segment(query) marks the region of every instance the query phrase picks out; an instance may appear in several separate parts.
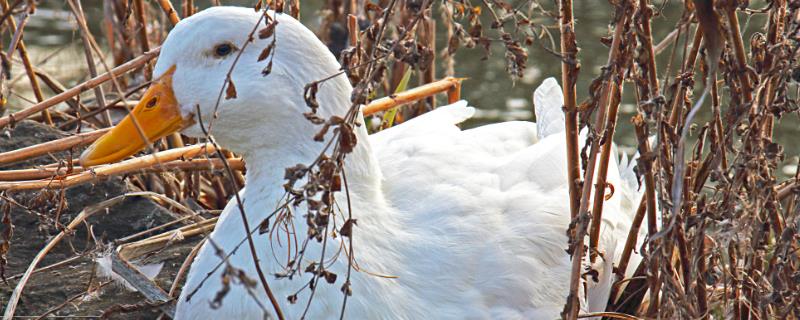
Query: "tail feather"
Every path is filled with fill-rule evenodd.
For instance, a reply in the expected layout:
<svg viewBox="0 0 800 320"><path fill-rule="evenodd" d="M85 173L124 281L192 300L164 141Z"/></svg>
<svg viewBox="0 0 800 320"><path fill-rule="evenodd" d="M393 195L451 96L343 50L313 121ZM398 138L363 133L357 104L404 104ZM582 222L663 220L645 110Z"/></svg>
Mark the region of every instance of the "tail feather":
<svg viewBox="0 0 800 320"><path fill-rule="evenodd" d="M535 91L533 95L537 128L537 133L540 140L547 136L565 131L565 125L564 121L565 117L562 109L564 102L563 94L561 88L555 78L550 77L544 80L540 86Z"/></svg>

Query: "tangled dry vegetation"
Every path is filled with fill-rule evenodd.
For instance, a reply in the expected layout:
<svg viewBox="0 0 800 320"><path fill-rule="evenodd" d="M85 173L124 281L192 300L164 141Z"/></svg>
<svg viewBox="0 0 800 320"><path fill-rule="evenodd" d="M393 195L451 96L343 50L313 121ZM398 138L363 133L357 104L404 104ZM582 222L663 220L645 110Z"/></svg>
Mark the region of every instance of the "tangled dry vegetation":
<svg viewBox="0 0 800 320"><path fill-rule="evenodd" d="M608 46L608 62L598 75L582 69L571 0L541 4L535 0L461 0L324 1L318 35L339 57L354 87L353 106L365 104L376 130L411 118L437 106L432 94L446 91L450 102L459 96L459 78L437 80L436 69L454 77L455 53L470 48L484 51L488 59L503 59L510 77L521 77L527 64L528 48L541 45L562 63L572 221L564 247L573 256L569 296L562 317L573 319L590 315L579 314L577 299L582 294L579 278L592 280L579 261L599 259L596 251L604 192L591 193L593 188L604 190L614 186L604 184L616 125L635 127L640 157L637 167L644 194L618 269L624 270L634 249L645 257L633 278L625 279L620 272L605 314L609 318L734 318L734 319L798 318L800 316L800 260L798 260L798 175L780 178L775 169L784 159L783 147L772 138L777 121L797 122L798 41L800 41L800 0L774 0L752 4L745 0L684 0L683 15L666 39L653 39L651 25L667 1L611 0L610 36L601 40ZM113 110L127 110L149 83L153 59L172 24L198 11L192 1L113 0L105 2L104 17L85 17L79 0L66 0L65 7L75 19L90 79L68 89L31 62L23 36L27 19L36 14L36 0L0 1L0 30L10 46L2 54L0 129L0 274L11 291L3 300L9 318L20 304L29 314L73 314L77 302L91 296L109 303L89 307L89 315L119 316L150 309L169 313L180 282L204 235L212 230L220 210L244 183L242 159L212 144L174 135L155 143L142 157L89 170L78 165L74 157L113 123ZM345 116L323 119L315 114L317 82L308 84L304 93L309 109L305 117L340 136L316 162L287 169L287 204L307 201L310 211L308 240L325 241L335 192L341 189L341 165L356 141L349 139L356 108ZM68 268L112 249L111 262L146 298L116 300L100 294L108 282L87 272L76 292L25 307L19 297L38 295L26 282L62 268L62 277L69 278ZM145 198L163 208L157 224L105 233L105 238L92 231L123 220L93 218L133 198ZM141 276L129 261L176 252L169 278L153 281ZM6 105L12 68L23 68L37 103L27 108ZM266 7L297 16L300 14L300 1L255 1L256 9ZM740 22L742 16L765 16L761 30L745 40ZM71 190L97 193L106 180L116 183L119 192L81 201ZM618 119L619 104L630 96L638 112L632 119ZM382 99L374 98L406 88L410 71L424 88ZM46 142L21 139L25 128L48 131ZM357 237L354 218L333 229L344 237ZM580 102L576 86L578 77L595 78ZM88 30L87 19L103 19L103 35L99 38ZM44 235L33 249L19 231ZM585 148L579 149L579 129L590 128ZM639 227L648 230L643 247L635 247ZM268 38L270 21L252 38ZM315 280L334 277L320 265ZM313 203L309 190L323 194L323 203ZM226 98L236 98L234 83L227 84ZM437 27L447 36L437 49ZM256 229L269 229L262 221L250 221ZM504 54L489 58L492 48L499 47ZM666 65L657 65L657 55L667 55ZM705 121L694 117L699 112L712 115ZM597 174L597 184L581 182ZM352 293L346 283L342 289L345 297Z"/></svg>

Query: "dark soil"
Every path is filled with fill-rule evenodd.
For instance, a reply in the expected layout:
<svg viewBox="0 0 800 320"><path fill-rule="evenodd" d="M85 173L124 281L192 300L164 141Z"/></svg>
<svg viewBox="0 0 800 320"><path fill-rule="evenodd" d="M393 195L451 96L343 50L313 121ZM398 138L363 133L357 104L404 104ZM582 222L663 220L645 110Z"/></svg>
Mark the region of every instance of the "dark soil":
<svg viewBox="0 0 800 320"><path fill-rule="evenodd" d="M113 306L139 304L145 302L144 296L136 292L131 292L117 284L108 285L99 290L95 290L98 284L109 280L98 277L93 260L98 252L115 240L172 220L172 216L167 210L146 198L132 197L88 219L86 223L52 250L38 266L43 267L76 256L83 256L68 264L33 275L26 286L16 312L17 316L38 316L57 306L66 304L52 315L60 316L100 316L105 311L125 309ZM6 283L0 283L0 302L4 308L21 274L25 271L32 259L61 228L68 223L85 207L133 190L122 179L115 178L60 191L21 192L5 194L17 203L0 199L0 208L10 205L10 216L13 227L6 224L0 225L0 243L8 242L5 235L9 228L13 230L3 272L4 277L8 279ZM34 122L23 121L11 132L10 137L0 137L0 153L63 137L64 133ZM140 263L165 263L156 281L166 292L185 257L199 239L191 239L147 258ZM71 155L65 152L7 166L2 169L29 168L66 159ZM157 317L159 313L153 308L138 308L133 312L116 312L111 315L111 319L148 319ZM66 300L78 296L74 301L65 304ZM84 296L88 288L92 293Z"/></svg>

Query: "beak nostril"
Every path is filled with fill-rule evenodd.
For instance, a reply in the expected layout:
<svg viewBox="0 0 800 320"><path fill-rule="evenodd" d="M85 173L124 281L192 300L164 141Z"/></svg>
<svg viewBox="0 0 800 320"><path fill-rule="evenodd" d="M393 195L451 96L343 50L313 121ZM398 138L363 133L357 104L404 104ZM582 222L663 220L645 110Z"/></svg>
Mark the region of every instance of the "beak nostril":
<svg viewBox="0 0 800 320"><path fill-rule="evenodd" d="M157 102L158 102L158 98L156 97L152 97L147 103L145 107L148 109L150 109L156 106Z"/></svg>

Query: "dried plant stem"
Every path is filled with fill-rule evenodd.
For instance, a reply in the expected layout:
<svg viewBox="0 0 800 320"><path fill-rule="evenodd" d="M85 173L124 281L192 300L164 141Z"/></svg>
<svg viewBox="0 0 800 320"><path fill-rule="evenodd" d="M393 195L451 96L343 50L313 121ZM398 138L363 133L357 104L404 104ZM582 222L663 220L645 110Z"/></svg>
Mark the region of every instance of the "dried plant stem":
<svg viewBox="0 0 800 320"><path fill-rule="evenodd" d="M55 152L66 150L75 147L86 145L92 142L110 130L110 127L98 130L74 135L60 139L47 142L6 152L0 154L0 167L24 160Z"/></svg>
<svg viewBox="0 0 800 320"><path fill-rule="evenodd" d="M596 187L594 191L593 204L591 212L593 216L591 221L590 232L590 261L593 262L599 254L598 250L603 208L605 197L605 190L607 186L607 180L608 166L611 156L613 138L615 131L622 87L622 81L611 84L614 86L611 91L611 101L608 110L604 133L600 141L605 141L600 148L600 163L596 177L595 183ZM591 180L591 175L586 178Z"/></svg>
<svg viewBox="0 0 800 320"><path fill-rule="evenodd" d="M119 246L117 251L121 257L128 260L137 258L145 254L160 250L172 243L181 242L191 237L208 233L213 230L217 222L218 218L215 217L194 223L190 225L184 226L176 230L172 230L135 242Z"/></svg>
<svg viewBox="0 0 800 320"><path fill-rule="evenodd" d="M428 10L421 22L421 26L418 30L420 41L424 43L428 48L434 52L436 52L436 21L430 17L430 10ZM426 84L433 83L436 78L436 55L434 54L427 66L421 66L423 73L421 78L420 76L421 84ZM428 105L432 108L436 108L436 102L433 96L431 96L426 99ZM423 112L428 110L420 110Z"/></svg>
<svg viewBox="0 0 800 320"><path fill-rule="evenodd" d="M647 133L646 123L641 114L634 116L633 121L637 138L639 145L638 149L640 156L638 163L642 164L645 186L645 194L648 224L648 236L653 237L657 231L657 221L656 216L657 212L656 201L656 189L655 177L653 171L653 163L652 150Z"/></svg>
<svg viewBox="0 0 800 320"><path fill-rule="evenodd" d="M393 95L375 100L371 102L363 108L363 114L368 115L417 101L441 92L448 92L448 100L450 103L458 101L460 93L460 83L463 79L459 78L447 77L447 78L434 82Z"/></svg>
<svg viewBox="0 0 800 320"><path fill-rule="evenodd" d="M584 240L590 220L589 211L589 199L592 192L592 182L595 175L595 169L600 141L595 140L591 145L589 158L584 175L578 215L572 222L576 224L574 235L572 239L572 264L570 280L570 289L568 299L562 317L569 319L576 319L580 307L578 298L581 270L583 264ZM626 27L630 22L629 17L622 14L632 5L629 1L623 1L617 5L617 18L608 61L609 73L605 79L599 102L599 110L595 120L595 127L601 131L606 124L607 115L614 116L612 121L616 121L616 110L619 104L619 92L621 84L622 70L618 70L622 66L616 66L622 54L621 42L624 35ZM605 187L605 177L598 176L598 186L594 193L600 194L601 199L600 206L602 206L602 198ZM596 254L597 242L590 237L590 253L592 257ZM600 211L595 211L591 220L601 221ZM607 170L608 162L608 156L599 165ZM592 233L599 232L599 227L593 222ZM605 140L605 144L611 144L612 140Z"/></svg>
<svg viewBox="0 0 800 320"><path fill-rule="evenodd" d="M596 185L594 206L592 212L590 239L590 250L593 261L595 256L599 237L599 228L602 212L602 205L606 183L606 176L612 141L615 126L621 88L622 66L616 66L609 69L608 78L604 80L604 86L598 101L599 108L595 121L595 127L602 135L601 140L596 140L591 144L589 158L583 178L582 193L579 214L588 213L589 200L592 190L598 152L602 144L603 151L600 158L600 168L596 178ZM629 22L628 18L620 16L616 24L611 46L612 50L609 56L607 66L613 66L618 63L622 52L621 44L626 26ZM624 7L631 4L626 1L618 5L619 10L625 10ZM576 235L582 237L581 232Z"/></svg>
<svg viewBox="0 0 800 320"><path fill-rule="evenodd" d="M0 182L0 190L26 190L47 188L52 189L66 188L80 184L117 175L133 172L145 167L153 166L160 163L181 158L192 158L197 156L206 154L206 152L214 152L215 148L209 144L204 144L180 148L176 148L151 154L144 156L123 161L113 165L95 167L90 170L74 175L59 179L36 181L6 182Z"/></svg>
<svg viewBox="0 0 800 320"><path fill-rule="evenodd" d="M81 31L80 33L82 40L84 50L84 54L87 62L87 67L92 78L97 77L97 71L91 47L91 43L88 37L92 37L91 33L88 28L80 0L69 0L68 2L77 21L78 21L78 25ZM104 92L102 86L96 86L94 89L97 105L101 108L105 107L106 104ZM107 126L112 126L112 121L109 113L107 109L103 113L103 119Z"/></svg>
<svg viewBox="0 0 800 320"><path fill-rule="evenodd" d="M784 28L784 21L786 14L786 4L785 0L777 0L772 3L773 8L770 12L769 19L769 30L767 36L767 44L769 48L773 48L781 42ZM770 76L767 80L764 97L764 107L772 105L775 93L777 78ZM769 72L773 71L775 57L771 50L767 50L764 59L764 69ZM766 119L764 124L765 128L765 134L771 139L773 132L775 117L771 116Z"/></svg>
<svg viewBox="0 0 800 320"><path fill-rule="evenodd" d="M64 266L79 259L84 257L84 255L76 255L71 257L55 263L35 269L32 274L40 273L41 272L46 271ZM13 280L23 277L24 273L20 274L17 274L9 277L5 280Z"/></svg>
<svg viewBox="0 0 800 320"><path fill-rule="evenodd" d="M168 294L171 297L177 297L177 289L183 278L183 277L189 269L189 268L205 242L205 238L196 244L191 251L184 260L174 278Z"/></svg>
<svg viewBox="0 0 800 320"><path fill-rule="evenodd" d="M695 31L695 33L691 49L682 67L682 74L677 77L678 87L673 98L673 102L668 124L674 128L678 124L683 108L684 101L683 97L685 96L687 88L687 81L683 81L682 77L687 75L687 73L693 72L703 35L700 26Z"/></svg>
<svg viewBox="0 0 800 320"><path fill-rule="evenodd" d="M616 281L612 287L609 297L609 305L613 305L616 300L619 288L621 285L625 275L631 257L637 242L640 228L646 214L646 198L642 198L631 225L620 260L617 267Z"/></svg>
<svg viewBox="0 0 800 320"><path fill-rule="evenodd" d="M143 53L144 52L150 51L150 46L148 36L147 20L146 16L147 16L146 8L144 4L143 0L134 0L134 13L139 24L138 30L139 42ZM145 70L144 75L147 80L150 80L152 75L152 70L149 64L145 64Z"/></svg>
<svg viewBox="0 0 800 320"><path fill-rule="evenodd" d="M734 3L730 3L727 7L726 15L728 19L729 29L729 36L731 45L734 49L736 66L736 74L738 75L742 88L742 92L745 97L745 103L749 103L753 98L753 88L748 75L746 55L738 17L736 13L737 8Z"/></svg>
<svg viewBox="0 0 800 320"><path fill-rule="evenodd" d="M23 0L17 0L8 8L3 8L2 7L3 11L2 15L0 15L0 24L1 24L5 23L6 19L8 19L17 7L21 4Z"/></svg>
<svg viewBox="0 0 800 320"><path fill-rule="evenodd" d="M194 1L192 0L184 0L182 3L183 17L188 17L194 14Z"/></svg>
<svg viewBox="0 0 800 320"><path fill-rule="evenodd" d="M136 58L115 68L110 71L89 80L62 93L27 108L0 118L0 129L30 116L38 112L42 111L76 96L84 91L89 90L115 77L119 76L140 67L152 59L159 55L160 47L147 52Z"/></svg>
<svg viewBox="0 0 800 320"><path fill-rule="evenodd" d="M567 158L567 168L570 202L571 218L575 219L578 213L580 197L579 182L580 176L579 153L578 110L577 106L576 89L579 62L577 56L578 49L576 39L572 0L559 0L560 25L562 82L564 100ZM577 309L574 310L573 316L577 316Z"/></svg>
<svg viewBox="0 0 800 320"><path fill-rule="evenodd" d="M46 318L50 315L62 309L74 301L86 296L103 288L110 284L114 283L114 280L109 280L104 282L103 282L95 287L91 287L93 291L88 291L80 292L74 295L63 302L59 305L52 308L41 314L33 320L41 320Z"/></svg>
<svg viewBox="0 0 800 320"><path fill-rule="evenodd" d="M658 78L657 77L655 55L652 38L651 22L653 11L650 5L650 0L639 0L639 11L640 15L638 16L642 34L639 38L640 39L642 48L644 49L647 56L647 73L650 91L650 98L658 97L660 93Z"/></svg>
<svg viewBox="0 0 800 320"><path fill-rule="evenodd" d="M19 53L21 59L25 70L31 84L31 87L38 102L40 103L45 100L38 81L33 69L28 53L28 52L23 40L21 39L22 31L24 27L24 23L21 23L18 30L15 20L12 16L8 16L6 21L10 32L18 35L20 39L15 39L16 43L16 49ZM48 110L42 110L42 116L47 124L52 126L54 124L51 116ZM7 0L0 0L0 5L4 12L11 10ZM10 55L12 50L9 50L8 54ZM4 125L0 124L1 129ZM2 123L1 118L0 123Z"/></svg>
<svg viewBox="0 0 800 320"><path fill-rule="evenodd" d="M180 18L177 14L177 12L172 4L169 0L158 0L158 2L160 6L165 13L166 14L173 25L177 24L180 20Z"/></svg>

